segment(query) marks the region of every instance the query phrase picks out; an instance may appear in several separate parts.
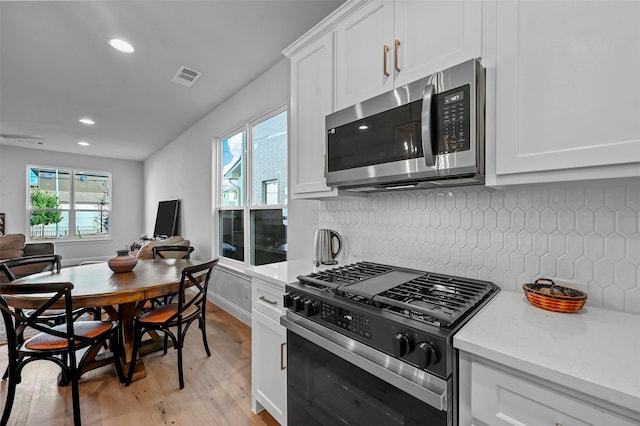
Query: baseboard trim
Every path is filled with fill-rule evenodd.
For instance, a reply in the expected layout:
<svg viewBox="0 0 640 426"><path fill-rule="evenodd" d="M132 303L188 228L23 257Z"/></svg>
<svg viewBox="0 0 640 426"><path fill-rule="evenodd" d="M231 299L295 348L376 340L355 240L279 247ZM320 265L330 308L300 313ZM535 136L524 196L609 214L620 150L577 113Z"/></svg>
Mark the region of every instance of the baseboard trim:
<svg viewBox="0 0 640 426"><path fill-rule="evenodd" d="M208 294L207 299L215 304L251 328L251 314L243 309L239 306L229 300L212 294Z"/></svg>

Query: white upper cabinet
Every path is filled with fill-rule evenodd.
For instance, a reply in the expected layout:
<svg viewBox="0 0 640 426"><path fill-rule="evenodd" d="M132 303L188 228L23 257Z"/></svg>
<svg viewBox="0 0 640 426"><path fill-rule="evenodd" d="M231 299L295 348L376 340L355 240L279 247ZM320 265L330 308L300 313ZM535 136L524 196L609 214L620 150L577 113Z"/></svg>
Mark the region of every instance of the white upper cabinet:
<svg viewBox="0 0 640 426"><path fill-rule="evenodd" d="M395 29L394 50L398 55L398 68L394 64L395 86L403 85L444 69L451 67L470 59L481 57L482 5L480 0L466 1L443 1L405 0L395 2ZM395 39L401 43L395 50Z"/></svg>
<svg viewBox="0 0 640 426"><path fill-rule="evenodd" d="M495 5L495 34L488 34L489 39L495 38L495 48L488 44L489 56L495 57L495 121L487 125L495 125L495 176L487 178L487 183L496 185L633 176L640 176L640 61L640 1L587 2L583 1L497 1Z"/></svg>
<svg viewBox="0 0 640 426"><path fill-rule="evenodd" d="M394 40L393 31L393 1L375 1L366 5L341 23L336 29L336 79L337 110L341 109L391 89L393 85L393 44Z"/></svg>
<svg viewBox="0 0 640 426"><path fill-rule="evenodd" d="M292 198L332 196L338 192L327 187L325 176L325 116L333 111L333 33L327 33L321 38L310 44L291 58L291 118L290 131L291 135L290 152L290 185Z"/></svg>
<svg viewBox="0 0 640 426"><path fill-rule="evenodd" d="M335 111L335 26L347 16L351 16L354 10L359 10L366 2L359 0L346 2L332 14L285 50L284 54L291 59L290 143L289 148L290 198L303 198L318 199L343 195L348 196L363 196L359 193L349 193L326 186L326 139L325 116Z"/></svg>
<svg viewBox="0 0 640 426"><path fill-rule="evenodd" d="M336 32L336 111L379 94L480 55L481 45L482 2L474 0L444 0L440 1L411 0L371 1L338 24Z"/></svg>

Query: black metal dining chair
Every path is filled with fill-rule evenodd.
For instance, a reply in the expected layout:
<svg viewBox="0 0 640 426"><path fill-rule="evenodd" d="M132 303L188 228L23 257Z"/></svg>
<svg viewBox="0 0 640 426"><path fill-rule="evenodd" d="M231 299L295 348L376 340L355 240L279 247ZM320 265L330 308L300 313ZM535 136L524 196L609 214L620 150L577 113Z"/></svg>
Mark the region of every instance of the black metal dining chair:
<svg viewBox="0 0 640 426"><path fill-rule="evenodd" d="M176 252L181 253L173 258L190 259L190 255L194 250L194 246L169 245L160 245L152 247L152 259L161 258L167 258L164 253L171 252Z"/></svg>
<svg viewBox="0 0 640 426"><path fill-rule="evenodd" d="M169 258L190 259L190 255L194 250L194 246L174 245L160 245L152 247L152 259L166 259L165 253L179 253ZM170 294L164 296L158 297L150 300L152 309L153 308L161 306L171 302L176 294Z"/></svg>
<svg viewBox="0 0 640 426"><path fill-rule="evenodd" d="M37 284L0 284L0 307L5 325L8 343L8 385L5 405L1 421L1 425L6 425L10 416L16 394L16 387L22 380L21 375L23 368L28 364L37 360L48 360L61 367L61 384L71 383L74 421L75 426L81 424L78 381L84 364L91 354L108 340L112 351L118 355L113 357L119 379L125 381L119 355L121 351L117 333L118 327L116 323L109 321L74 321L74 311L72 307L72 294L73 284L69 282L57 282ZM65 323L53 326L39 320L44 312L53 308L55 304L64 303ZM36 296L42 297L38 307L29 311L12 308L12 304L19 298L28 296L32 302ZM23 334L28 327L40 332L33 337L27 338ZM79 362L76 355L78 351L82 354Z"/></svg>
<svg viewBox="0 0 640 426"><path fill-rule="evenodd" d="M197 320L202 333L202 339L207 356L211 355L206 336L206 296L209 283L213 270L218 262L217 258L198 265L184 267L182 271L177 303L169 303L146 312L134 319L134 340L132 358L125 384L130 385L133 375L138 350L144 333L158 330L165 333L164 354L167 354L168 338L172 339L173 347L178 351L178 372L180 389L184 388L182 352L187 331L192 323Z"/></svg>
<svg viewBox="0 0 640 426"><path fill-rule="evenodd" d="M59 271L61 267L61 256L54 254L46 254L42 255L27 256L4 260L0 261L0 269L4 274L9 282L14 281L23 275L22 270L34 265L41 265L41 272L51 271L55 273Z"/></svg>
<svg viewBox="0 0 640 426"><path fill-rule="evenodd" d="M21 276L21 269L29 267L33 265L42 265L42 272L47 272L58 273L61 268L61 255L49 254L51 255L37 255L11 259L0 261L0 273L4 273L8 281L12 282ZM45 311L38 317L38 321L47 323L52 326L60 324L65 321L65 309L51 309ZM73 311L73 320L77 319L86 313L92 313L95 319L99 319L95 316L99 314L99 309L78 308Z"/></svg>

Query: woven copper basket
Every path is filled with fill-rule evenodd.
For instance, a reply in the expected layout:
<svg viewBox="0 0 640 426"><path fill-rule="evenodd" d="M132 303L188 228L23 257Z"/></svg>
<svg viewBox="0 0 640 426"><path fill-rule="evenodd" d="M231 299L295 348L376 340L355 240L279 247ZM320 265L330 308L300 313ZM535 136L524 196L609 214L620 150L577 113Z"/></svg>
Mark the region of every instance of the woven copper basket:
<svg viewBox="0 0 640 426"><path fill-rule="evenodd" d="M523 284L523 289L529 302L535 306L547 310L557 312L570 313L579 311L584 305L587 298L587 294L579 290L567 287L556 285L551 279L541 278L532 283Z"/></svg>

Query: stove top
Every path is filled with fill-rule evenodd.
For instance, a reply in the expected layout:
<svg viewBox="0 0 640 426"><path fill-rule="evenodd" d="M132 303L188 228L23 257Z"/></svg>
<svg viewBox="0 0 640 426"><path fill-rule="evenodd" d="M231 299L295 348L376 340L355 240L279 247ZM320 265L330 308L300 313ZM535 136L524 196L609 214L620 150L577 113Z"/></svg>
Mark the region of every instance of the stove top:
<svg viewBox="0 0 640 426"><path fill-rule="evenodd" d="M288 321L312 329L314 324L357 341L385 354L445 379L455 374L456 364L456 352L453 346L453 334L500 290L496 285L490 282L368 262L359 262L299 276L298 282L286 286L283 303L288 310L285 315Z"/></svg>
<svg viewBox="0 0 640 426"><path fill-rule="evenodd" d="M372 306L408 318L444 328L450 328L486 299L498 291L498 287L491 282L409 269L368 262L360 262L317 272L298 277L300 285L311 287L317 291L329 293L356 303Z"/></svg>

